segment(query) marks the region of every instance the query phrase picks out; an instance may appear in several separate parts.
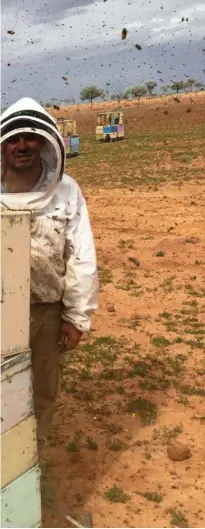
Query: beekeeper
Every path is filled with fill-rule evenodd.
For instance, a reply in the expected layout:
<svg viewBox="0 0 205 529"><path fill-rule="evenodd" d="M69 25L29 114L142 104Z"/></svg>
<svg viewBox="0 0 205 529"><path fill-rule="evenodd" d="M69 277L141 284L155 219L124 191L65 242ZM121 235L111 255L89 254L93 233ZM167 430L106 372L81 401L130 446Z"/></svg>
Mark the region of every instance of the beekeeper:
<svg viewBox="0 0 205 529"><path fill-rule="evenodd" d="M61 368L59 364L62 358L63 352L73 350L79 344L82 334L90 330L91 322L90 317L97 307L98 283L95 248L85 200L77 183L69 176L64 174L65 152L63 139L56 126L56 120L31 98L23 98L8 108L1 116L2 169L1 186L1 204L11 209L28 209L32 212L31 219L31 292L30 343L32 351L34 403L37 422L38 439L46 439L50 435L56 399L59 395L61 388Z"/></svg>

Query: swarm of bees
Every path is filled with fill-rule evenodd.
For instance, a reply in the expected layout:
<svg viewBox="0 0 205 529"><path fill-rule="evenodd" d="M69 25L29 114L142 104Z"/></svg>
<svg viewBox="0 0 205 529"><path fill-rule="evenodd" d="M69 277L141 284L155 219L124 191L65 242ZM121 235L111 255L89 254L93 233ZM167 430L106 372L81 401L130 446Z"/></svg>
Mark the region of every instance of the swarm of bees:
<svg viewBox="0 0 205 529"><path fill-rule="evenodd" d="M138 62L137 67L138 68L144 67L146 63L146 56L148 49L151 48L155 49L153 43L149 43L151 45L135 43L137 41L133 41L133 38L137 40L139 37L138 29L132 28L132 24L128 24L130 21L127 11L125 11L124 15L121 19L121 24L125 24L129 28L118 26L118 37L114 43L115 35L112 36L113 41L112 46L114 49L117 45L118 51L119 49L117 56L119 59L119 55L121 51L121 45L123 49L123 53L120 58L124 67L121 67L121 71L120 78L125 76L125 72L127 71L126 66L128 67L124 58L124 54L128 54L130 52L134 52L130 58L127 62L135 61ZM77 77L77 75L74 71L72 62L73 57L65 57L65 61L69 61L69 72L67 71L65 65L60 74L61 84L60 90L67 90L67 86L71 85L69 89L72 89L71 76ZM5 38L7 42L9 39L14 46L15 37L19 34L19 30L16 27L18 20L18 15L15 19L14 26L11 22L7 27L8 28L10 25L10 29L5 29L6 34L13 37L12 39ZM111 13L109 7L107 0L101 0L102 3L107 3L107 6L103 7L104 14L109 18L103 20L103 24L100 23L100 28L106 28ZM189 22L189 18L187 17L185 12L185 16L178 17L176 21L176 26L178 25L185 30L186 28L184 24ZM90 59L85 56L83 59L85 66L87 61L92 60L92 67L94 66L94 62L95 56L92 56ZM30 37L29 40L24 41L29 45L33 44L32 48L37 42ZM160 74L159 82L164 83L164 79L162 77L162 70L157 69L157 74ZM51 25L58 26L65 26L66 24L62 22L58 24L55 20ZM12 89L12 84L17 82L17 80L14 76L13 80L10 80L11 86L9 86L9 90ZM11 72L13 65L13 63L9 61L10 57L9 58L7 64ZM168 53L169 49L162 49L161 57ZM109 32L108 27L105 31L106 36L104 42L108 41L107 36L109 37ZM135 4L131 0L127 0L126 4L130 6ZM75 0L69 0L68 4L75 5ZM108 66L112 69L112 61L109 55L110 60ZM199 50L201 54L205 54L205 48ZM114 29L113 19L111 22L111 30L115 30ZM201 71L205 74L204 64L201 68ZM162 1L160 3L160 9L164 8ZM32 4L34 4L34 8L36 9L35 3L36 4L35 0L32 0ZM149 5L153 2L154 5L154 0L148 0ZM49 51L48 55L51 60L52 53ZM96 48L100 49L100 44L96 44ZM170 66L170 70L174 70L174 65ZM99 64L102 69L104 65L102 60L102 64ZM85 53L88 49L87 45L84 49ZM137 51L140 51L143 50L142 54L138 54ZM97 0L95 0L94 6L98 4ZM24 4L25 0L18 0ZM65 1L63 0L59 0L59 4ZM48 15L52 15L52 8ZM170 57L174 57L174 53L171 53ZM95 71L94 77L97 78L97 74ZM147 37L151 40L151 34ZM170 46L170 42L168 42L166 46ZM114 64L118 62L118 59L114 61ZM191 39L189 39L188 46L191 42ZM119 40L123 41L120 46ZM167 64L168 60L167 61L165 57L165 64ZM74 51L74 62L75 60L75 49ZM38 66L40 70L44 67ZM197 0L194 0L193 3L197 3ZM78 0L79 4L83 0ZM144 5L145 0L142 1L144 2L140 5ZM157 67L162 66L157 63ZM154 68L150 64L150 69ZM178 12L175 8L174 13ZM75 46L76 50L78 47L76 44ZM191 33L192 30L190 28L189 32ZM106 7L108 7L108 14L106 8ZM38 8L35 12L39 12ZM70 24L69 28L73 28ZM188 52L184 52L188 56ZM184 68L187 64L183 64ZM80 84L80 88L84 85ZM83 40L83 35L80 40ZM202 39L205 40L205 35ZM141 62L140 59L141 59L145 62ZM157 28L160 27L158 23ZM131 47L129 45L131 40ZM48 2L44 5L47 6ZM27 9L24 11L29 12ZM178 103L177 99L174 100ZM93 67L91 71L94 71ZM30 72L29 75L33 75ZM95 28L94 24L92 27ZM63 37L65 36L63 32ZM38 68L35 66L36 70ZM117 0L114 1L117 3ZM133 50L136 49L136 52ZM34 72L37 74L37 71ZM5 95L5 92L2 93ZM173 48L175 47L173 44ZM104 35L104 29L103 32Z"/></svg>

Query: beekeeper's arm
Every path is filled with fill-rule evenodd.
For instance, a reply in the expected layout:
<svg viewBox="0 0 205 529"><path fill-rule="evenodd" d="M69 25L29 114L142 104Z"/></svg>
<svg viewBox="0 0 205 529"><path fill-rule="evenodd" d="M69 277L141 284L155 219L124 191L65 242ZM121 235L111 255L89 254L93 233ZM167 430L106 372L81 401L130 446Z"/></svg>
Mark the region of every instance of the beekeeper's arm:
<svg viewBox="0 0 205 529"><path fill-rule="evenodd" d="M62 319L74 325L79 331L84 332L89 331L91 326L91 322L90 318L93 312L97 309L98 303L98 278L96 256L92 232L88 215L86 203L79 187L77 185L77 199L76 210L73 216L70 220L68 224L66 237L68 246L71 244L73 248L71 256L68 260L66 266L65 287L63 299L64 309Z"/></svg>

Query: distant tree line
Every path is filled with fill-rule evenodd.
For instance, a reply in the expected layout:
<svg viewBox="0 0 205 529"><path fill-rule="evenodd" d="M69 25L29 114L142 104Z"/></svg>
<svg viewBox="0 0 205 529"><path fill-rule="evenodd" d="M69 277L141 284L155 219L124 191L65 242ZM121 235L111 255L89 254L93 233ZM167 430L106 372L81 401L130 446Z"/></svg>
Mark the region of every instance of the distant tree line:
<svg viewBox="0 0 205 529"><path fill-rule="evenodd" d="M102 100L109 99L116 100L120 103L121 99L136 99L140 100L141 97L148 96L152 97L154 94L154 92L158 85L156 81L151 80L144 83L140 85L134 86L127 88L124 92L123 87L123 82L119 81L118 86L114 88L111 93L107 86L110 86L110 82L106 84L106 91L102 90L98 88L94 85L88 86L82 89L80 93L80 97L81 101L89 101L92 107L94 99L101 98ZM171 85L160 85L160 93L167 94L172 92L175 93L183 92L187 90L192 91L200 91L205 89L205 87L203 83L195 79L190 77L185 81L176 81L171 83Z"/></svg>
<svg viewBox="0 0 205 529"><path fill-rule="evenodd" d="M159 95L163 94L178 93L189 91L205 91L205 86L202 82L191 77L183 81L176 81L169 84L163 84L159 86L157 82L153 80L151 80L139 85L129 87L125 90L124 81L120 79L113 85L107 81L105 90L103 90L94 85L90 85L83 88L80 92L80 99L82 102L87 101L92 105L95 99L108 100L116 100L120 104L121 100L137 99L140 103L140 98L147 96L151 97L155 95L155 89L158 87L160 93ZM57 109L61 106L66 104L70 105L76 103L75 98L70 98L60 101L54 97L51 101L46 103L47 108L52 107ZM1 109L2 113L7 107L5 107ZM42 101L41 104L45 104Z"/></svg>

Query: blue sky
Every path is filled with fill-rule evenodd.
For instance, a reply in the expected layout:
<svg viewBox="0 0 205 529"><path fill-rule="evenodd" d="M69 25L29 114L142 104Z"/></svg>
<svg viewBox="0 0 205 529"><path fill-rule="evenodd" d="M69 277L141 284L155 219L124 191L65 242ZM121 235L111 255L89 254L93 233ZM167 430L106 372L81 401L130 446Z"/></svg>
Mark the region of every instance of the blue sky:
<svg viewBox="0 0 205 529"><path fill-rule="evenodd" d="M30 96L45 102L55 99L63 101L73 98L79 101L79 93L82 87L92 84L104 89L108 86L111 92L154 79L160 85L192 76L205 83L205 8L205 1L189 0L29 0L2 0L1 8L2 16L2 106L12 103L21 97ZM121 41L121 31L124 26L128 31L127 40ZM138 43L143 47L139 52L134 46ZM16 34L8 35L7 30L13 30ZM181 22L182 17L188 18L188 22ZM67 76L68 82L63 81L62 76Z"/></svg>

